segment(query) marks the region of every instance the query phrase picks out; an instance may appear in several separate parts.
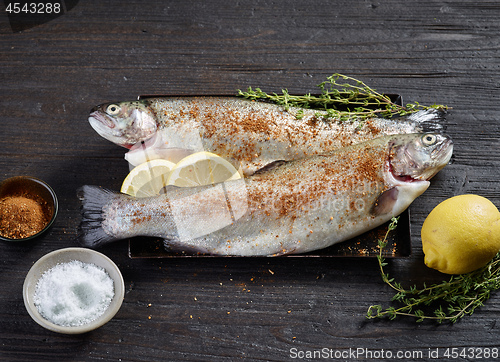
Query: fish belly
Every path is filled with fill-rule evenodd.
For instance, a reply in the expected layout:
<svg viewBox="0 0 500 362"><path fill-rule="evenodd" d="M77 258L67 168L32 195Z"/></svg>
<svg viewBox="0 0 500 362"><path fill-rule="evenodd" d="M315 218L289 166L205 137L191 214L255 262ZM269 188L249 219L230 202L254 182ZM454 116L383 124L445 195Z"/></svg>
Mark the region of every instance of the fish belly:
<svg viewBox="0 0 500 362"><path fill-rule="evenodd" d="M394 179L387 166L391 137L383 137L374 140L338 150L331 153L283 163L243 179L223 182L218 184L189 188L168 188L166 194L146 199L135 199L122 194L104 208L103 228L105 233L117 239L141 235L165 238L165 247L171 249L206 253L216 255L267 256L308 252L324 248L353 237L384 223L405 210L428 186L428 181L405 183Z"/></svg>
<svg viewBox="0 0 500 362"><path fill-rule="evenodd" d="M386 151L384 147L372 148L369 153L362 147L350 147L348 152L338 152L330 156L320 156L288 163L277 169L248 178L246 184L246 194L238 200L246 209L241 218L218 230L190 240L181 240L180 245L188 245L192 248L212 254L227 255L277 255L299 253L320 249L345 240L377 226L394 216L390 213L380 216L371 215L372 207L380 194L391 185L386 185L384 165ZM347 156L352 157L355 162L348 162ZM228 181L228 189L234 186ZM369 160L361 159L370 156Z"/></svg>

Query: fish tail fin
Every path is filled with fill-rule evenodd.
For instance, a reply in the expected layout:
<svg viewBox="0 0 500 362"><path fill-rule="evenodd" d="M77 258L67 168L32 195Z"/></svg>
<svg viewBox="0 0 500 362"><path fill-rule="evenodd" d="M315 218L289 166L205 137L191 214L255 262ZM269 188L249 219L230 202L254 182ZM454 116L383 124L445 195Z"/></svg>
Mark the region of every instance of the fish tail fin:
<svg viewBox="0 0 500 362"><path fill-rule="evenodd" d="M409 115L407 119L416 123L421 126L422 132L443 133L446 128L446 110L439 108L428 108L430 109L421 110Z"/></svg>
<svg viewBox="0 0 500 362"><path fill-rule="evenodd" d="M117 240L113 235L109 235L102 227L102 223L104 219L103 211L103 207L113 199L118 193L96 186L85 185L77 190L77 195L81 203L81 211L82 219L78 229L77 238L79 243L83 246L91 248L96 248L111 242Z"/></svg>

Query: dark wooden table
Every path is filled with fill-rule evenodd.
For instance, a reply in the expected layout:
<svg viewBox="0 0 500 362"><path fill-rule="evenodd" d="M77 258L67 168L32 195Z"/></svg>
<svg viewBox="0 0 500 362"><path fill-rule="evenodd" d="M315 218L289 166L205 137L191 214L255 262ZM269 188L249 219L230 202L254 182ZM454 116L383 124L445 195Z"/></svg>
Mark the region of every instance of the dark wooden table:
<svg viewBox="0 0 500 362"><path fill-rule="evenodd" d="M297 95L318 90L315 86L336 71L361 79L381 92L401 94L405 102L438 103L454 107L448 114L448 131L455 143L454 161L435 178L429 190L411 205L412 253L410 258L390 260L387 271L405 285L437 282L449 278L424 266L419 233L425 216L443 199L462 193L475 193L487 197L500 207L499 171L500 103L500 4L492 1L298 1L280 2L252 1L103 1L67 2L67 13L49 22L13 32L3 7L0 17L0 179L18 175L32 175L51 183L60 200L60 212L51 230L38 240L24 243L0 243L0 361L102 360L125 361L182 360L289 360L320 351L345 360L366 357L365 351L375 357L402 351L409 360L427 359L452 348L474 348L472 361L486 348L500 348L500 295L496 292L482 308L455 324L415 323L413 319L367 321L365 314L371 304L390 305L391 290L382 282L375 258L247 258L129 259L126 241L99 249L117 263L125 278L126 292L123 306L114 319L98 330L82 335L60 335L44 329L31 320L22 302L22 284L33 262L53 250L73 246L80 217L76 189L85 184L95 184L118 190L128 171L123 149L99 137L86 121L90 108L105 101L134 99L141 94L209 95L232 94L251 85L272 92L286 88Z"/></svg>

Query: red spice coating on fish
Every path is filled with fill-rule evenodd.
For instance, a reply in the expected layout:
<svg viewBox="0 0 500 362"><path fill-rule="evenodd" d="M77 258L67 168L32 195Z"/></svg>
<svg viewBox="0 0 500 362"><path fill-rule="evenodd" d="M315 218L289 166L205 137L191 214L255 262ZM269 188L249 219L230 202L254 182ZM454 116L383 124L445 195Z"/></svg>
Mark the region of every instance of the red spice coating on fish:
<svg viewBox="0 0 500 362"><path fill-rule="evenodd" d="M92 187L83 188L90 196L84 197L81 242L87 246L96 246L111 240L140 235L163 237L167 246L188 251L197 251L222 255L278 255L286 253L299 253L320 249L352 237L386 222L406 209L429 185L428 179L444 167L451 157L452 144L448 136L409 134L382 137L325 154L277 164L266 168L244 179L206 186L190 188L168 188L166 195L145 199L135 199L124 195L100 194Z"/></svg>
<svg viewBox="0 0 500 362"><path fill-rule="evenodd" d="M89 121L96 131L104 137L118 144L132 149L125 155L131 164L136 165L152 158L162 158L178 162L178 149L188 152L209 151L240 164L247 176L264 166L277 160L293 160L313 155L328 153L336 149L366 141L383 135L417 133L435 128L439 129L442 114L435 110L422 111L403 119L389 119L376 118L365 120L342 121L324 118L326 111L292 108L286 110L279 105L231 97L162 97L133 102L123 102L111 105L107 104L96 107L91 114ZM301 119L296 119L300 111Z"/></svg>

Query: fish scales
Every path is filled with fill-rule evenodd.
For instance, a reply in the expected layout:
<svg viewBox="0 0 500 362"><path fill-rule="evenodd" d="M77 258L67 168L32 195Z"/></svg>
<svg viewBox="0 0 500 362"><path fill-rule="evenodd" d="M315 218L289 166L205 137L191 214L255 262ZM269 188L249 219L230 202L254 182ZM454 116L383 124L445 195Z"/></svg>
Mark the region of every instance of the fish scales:
<svg viewBox="0 0 500 362"><path fill-rule="evenodd" d="M291 107L288 111L276 105L233 98L193 97L195 98L151 99L148 105L154 110L161 121L163 138L168 138L167 134L175 134L176 138L183 138L183 128L175 127L180 123L189 127L189 133L193 129L199 129L202 145L197 151L203 150L215 153L226 158L232 158L246 166L244 170L247 175L275 160L291 160L327 152L382 135L388 134L417 132L423 130L415 122L391 122L387 120L373 119L363 122L356 120L349 122L330 122L320 115L326 115L325 111L302 110L303 116L299 121L296 116L299 109ZM189 144L176 146L190 148ZM176 132L169 132L174 127Z"/></svg>
<svg viewBox="0 0 500 362"><path fill-rule="evenodd" d="M83 245L94 247L110 241L140 235L163 237L167 248L221 255L276 255L306 252L323 248L350 238L384 223L405 210L429 185L429 179L445 166L451 157L452 143L448 136L432 134L409 134L386 136L324 154L278 164L255 173L247 178L194 188L169 188L165 195L144 199L138 199L89 187L83 187L83 220L80 230L80 239Z"/></svg>
<svg viewBox="0 0 500 362"><path fill-rule="evenodd" d="M294 108L285 109L283 106L233 97L162 97L149 98L139 101L100 105L92 111L89 121L93 128L104 137L130 149L125 158L134 166L152 158L164 158L176 162L186 154L201 151L210 151L241 165L245 175L249 175L264 166L277 160L292 160L323 153L385 135L414 133L440 130L442 127L443 113L433 109L416 113L405 118L390 119L374 118L362 121L357 119L342 121L326 118L326 111Z"/></svg>
<svg viewBox="0 0 500 362"><path fill-rule="evenodd" d="M198 130L201 140L201 147L192 150L199 151L203 150L213 152L223 157L233 159L244 165L249 165L243 169L248 174L277 159L289 160L329 151L334 148L341 147L355 140L348 137L338 130L334 131L335 125L321 121L315 121L315 125L311 126L311 120L316 118L312 111L307 112L303 120L298 121L292 112L287 112L272 105L230 99L206 98L195 98L193 99L151 100L150 107L157 110L156 114L162 122L162 137L168 143L172 143L168 136L175 134L176 140L184 138L183 133L187 126L190 134L194 128ZM192 144L177 144L177 147L193 148ZM180 123L186 126L181 128L176 126ZM157 115L165 114L165 118ZM364 133L359 132L360 138ZM330 137L334 133L336 138Z"/></svg>

